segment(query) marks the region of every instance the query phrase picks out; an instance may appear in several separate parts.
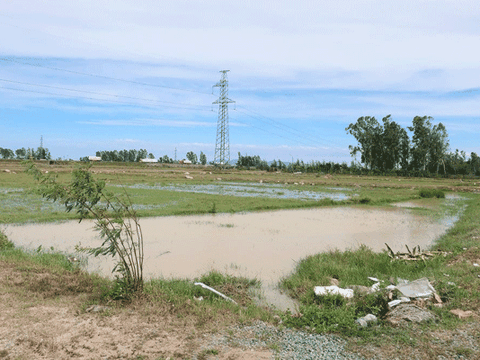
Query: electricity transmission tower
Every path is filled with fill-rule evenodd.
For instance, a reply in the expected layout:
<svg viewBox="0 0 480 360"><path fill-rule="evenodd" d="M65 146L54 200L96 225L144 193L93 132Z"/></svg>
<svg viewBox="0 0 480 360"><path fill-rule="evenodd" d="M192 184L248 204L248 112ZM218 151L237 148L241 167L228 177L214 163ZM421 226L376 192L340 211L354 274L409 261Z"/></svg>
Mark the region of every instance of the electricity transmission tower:
<svg viewBox="0 0 480 360"><path fill-rule="evenodd" d="M229 128L228 103L235 103L228 98L228 84L227 73L230 70L221 70L222 76L220 81L212 87L220 87L220 91L219 98L211 104L219 104L218 114L216 140L214 164L224 167L230 160Z"/></svg>

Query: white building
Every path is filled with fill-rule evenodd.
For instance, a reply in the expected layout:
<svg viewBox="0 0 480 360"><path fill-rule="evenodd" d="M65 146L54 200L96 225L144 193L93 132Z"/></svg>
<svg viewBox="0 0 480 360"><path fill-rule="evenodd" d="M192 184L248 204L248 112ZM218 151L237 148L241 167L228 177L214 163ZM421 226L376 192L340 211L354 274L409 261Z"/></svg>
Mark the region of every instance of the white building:
<svg viewBox="0 0 480 360"><path fill-rule="evenodd" d="M145 159L140 159L140 162L147 163L155 163L159 161L156 159L151 159L147 158Z"/></svg>

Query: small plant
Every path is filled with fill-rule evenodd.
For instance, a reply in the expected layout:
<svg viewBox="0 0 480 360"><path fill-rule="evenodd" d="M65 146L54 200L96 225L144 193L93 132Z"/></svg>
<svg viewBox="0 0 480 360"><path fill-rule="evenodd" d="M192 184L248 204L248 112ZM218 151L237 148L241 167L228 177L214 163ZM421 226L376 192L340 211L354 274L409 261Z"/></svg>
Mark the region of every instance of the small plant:
<svg viewBox="0 0 480 360"><path fill-rule="evenodd" d="M40 194L47 199L64 204L67 212L76 210L80 223L83 219L93 217L95 221L95 228L100 234L103 240L100 246L93 248L82 248L78 249L94 256L107 255L117 259L116 265L112 271L120 274L116 282L115 293L116 297L121 297L119 293L128 294L143 289L143 236L137 215L131 204L130 200L125 191L123 199L106 190L104 181L94 179L90 170L91 164L82 165L73 171L71 183L65 184L59 184L55 175L45 175L37 168L33 162L28 161L26 171L34 176L39 185Z"/></svg>
<svg viewBox="0 0 480 360"><path fill-rule="evenodd" d="M6 235L1 231L0 232L0 251L12 249L14 248L14 244L9 240L8 239Z"/></svg>
<svg viewBox="0 0 480 360"><path fill-rule="evenodd" d="M363 204L367 204L371 202L371 199L367 197L363 197L359 199L358 198L358 203Z"/></svg>
<svg viewBox="0 0 480 360"><path fill-rule="evenodd" d="M213 202L212 207L209 212L213 214L215 214L217 212L216 208L216 204L217 203Z"/></svg>
<svg viewBox="0 0 480 360"><path fill-rule="evenodd" d="M200 360L207 359L207 356L210 355L217 355L219 354L218 350L214 349L206 349L199 353L197 358Z"/></svg>

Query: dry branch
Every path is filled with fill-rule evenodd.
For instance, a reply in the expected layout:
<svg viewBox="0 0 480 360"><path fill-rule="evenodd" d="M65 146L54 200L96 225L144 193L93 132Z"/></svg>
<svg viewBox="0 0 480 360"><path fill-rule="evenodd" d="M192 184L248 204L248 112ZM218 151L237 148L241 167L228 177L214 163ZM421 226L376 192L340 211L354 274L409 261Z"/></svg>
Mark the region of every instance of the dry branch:
<svg viewBox="0 0 480 360"><path fill-rule="evenodd" d="M387 252L392 261L400 260L411 261L425 261L431 258L441 255L445 257L450 253L441 251L421 251L420 246L414 247L412 252L409 248L407 244L406 246L407 252L404 253L400 252L394 253L387 243L385 244L387 248Z"/></svg>

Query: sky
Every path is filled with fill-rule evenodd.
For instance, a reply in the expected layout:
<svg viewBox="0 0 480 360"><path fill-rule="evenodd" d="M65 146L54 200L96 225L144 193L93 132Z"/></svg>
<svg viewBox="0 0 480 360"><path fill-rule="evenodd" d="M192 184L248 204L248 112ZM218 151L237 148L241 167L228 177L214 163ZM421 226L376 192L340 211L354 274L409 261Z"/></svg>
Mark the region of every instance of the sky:
<svg viewBox="0 0 480 360"><path fill-rule="evenodd" d="M205 153L209 162L214 158L219 106L211 104L219 97L220 70L228 70L229 110L230 158L235 159L239 155L258 155L263 159L351 162L348 146L357 143L344 129L362 116L375 116L379 121L388 114L403 127L409 126L415 116L432 116L434 124L443 123L447 129L451 151L480 152L480 7L476 0L327 0L223 1L211 0L126 0L64 1L2 0L0 5L0 147L14 150L23 147L38 148L41 138L54 159L78 159L102 150L146 149L157 157L185 158L186 152Z"/></svg>

